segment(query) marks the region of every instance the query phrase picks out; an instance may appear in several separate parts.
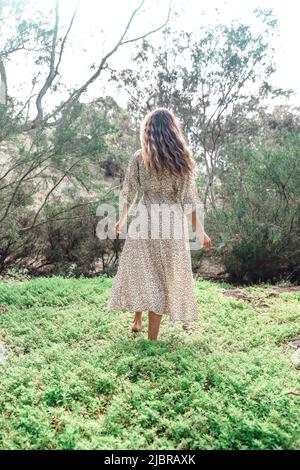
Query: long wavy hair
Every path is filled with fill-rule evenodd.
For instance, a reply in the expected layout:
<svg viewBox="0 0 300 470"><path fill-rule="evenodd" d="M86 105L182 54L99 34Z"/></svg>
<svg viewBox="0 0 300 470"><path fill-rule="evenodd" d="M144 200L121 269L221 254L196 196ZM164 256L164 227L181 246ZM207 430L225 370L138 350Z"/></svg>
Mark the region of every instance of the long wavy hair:
<svg viewBox="0 0 300 470"><path fill-rule="evenodd" d="M155 171L160 177L166 168L172 175L177 176L192 174L195 166L195 162L192 157L187 143L183 135L179 121L171 111L165 108L160 107L147 114L141 125L140 137L142 149L142 157L146 168L149 173Z"/></svg>

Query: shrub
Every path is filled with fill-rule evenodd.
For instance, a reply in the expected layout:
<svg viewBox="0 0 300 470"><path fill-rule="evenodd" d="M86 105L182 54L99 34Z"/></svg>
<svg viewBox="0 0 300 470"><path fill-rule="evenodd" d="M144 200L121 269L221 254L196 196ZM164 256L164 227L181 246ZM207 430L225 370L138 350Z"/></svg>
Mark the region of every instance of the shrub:
<svg viewBox="0 0 300 470"><path fill-rule="evenodd" d="M222 187L224 207L210 212L207 217L206 222L212 232L216 234L219 244L218 251L226 268L233 280L248 282L269 281L286 276L294 281L300 278L300 254L299 250L300 220L300 191L299 182L300 174L299 161L300 139L296 134L290 134L276 145L268 146L237 148L231 150L230 158L224 160L224 170L220 176Z"/></svg>

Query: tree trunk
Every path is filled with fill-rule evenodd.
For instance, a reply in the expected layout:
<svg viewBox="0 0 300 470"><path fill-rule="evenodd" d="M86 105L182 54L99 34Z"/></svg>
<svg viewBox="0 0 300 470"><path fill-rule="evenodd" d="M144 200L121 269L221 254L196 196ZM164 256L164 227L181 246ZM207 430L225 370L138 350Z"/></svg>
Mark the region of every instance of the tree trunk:
<svg viewBox="0 0 300 470"><path fill-rule="evenodd" d="M3 60L2 60L0 56L0 105L2 105L6 106L7 104L7 81L6 72Z"/></svg>

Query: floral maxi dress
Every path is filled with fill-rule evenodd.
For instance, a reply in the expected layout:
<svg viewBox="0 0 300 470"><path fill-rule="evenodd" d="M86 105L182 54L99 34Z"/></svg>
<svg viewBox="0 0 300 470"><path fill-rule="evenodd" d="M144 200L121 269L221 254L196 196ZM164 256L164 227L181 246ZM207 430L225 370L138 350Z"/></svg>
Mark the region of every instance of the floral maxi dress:
<svg viewBox="0 0 300 470"><path fill-rule="evenodd" d="M132 205L136 199L137 192L141 192L141 197L135 209L135 216L140 216L138 225L134 218L130 224L119 262L118 269L114 281L107 307L109 311L150 311L163 315L168 315L172 321L179 320L186 324L197 319L197 299L192 271L187 220L183 211L184 207L194 208L199 202L194 176L175 177L165 170L160 178L155 174L148 174L143 162L140 149L130 158L122 189L122 196ZM163 217L168 220L170 229L166 237L162 227L161 218L157 216L161 208L174 208L173 214L163 212ZM177 227L182 227L182 236L176 232Z"/></svg>

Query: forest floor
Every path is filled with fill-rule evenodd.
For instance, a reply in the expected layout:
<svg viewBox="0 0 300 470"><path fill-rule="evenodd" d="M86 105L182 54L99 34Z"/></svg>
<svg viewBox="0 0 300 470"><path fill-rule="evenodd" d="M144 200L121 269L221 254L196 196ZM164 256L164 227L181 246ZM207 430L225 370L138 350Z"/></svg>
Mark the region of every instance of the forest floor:
<svg viewBox="0 0 300 470"><path fill-rule="evenodd" d="M143 333L131 334L132 313L107 313L106 306L113 279L105 277L84 279L54 277L17 281L4 280L0 282L0 449L260 449L300 449L300 371L290 358L300 343L300 292L296 288L281 292L276 286L264 285L232 289L229 284L196 279L200 318L191 334L184 333L178 323L173 324L166 318L162 320L160 339L156 342L147 341L147 319L145 314Z"/></svg>

